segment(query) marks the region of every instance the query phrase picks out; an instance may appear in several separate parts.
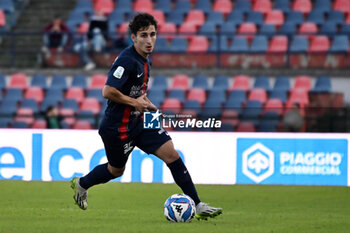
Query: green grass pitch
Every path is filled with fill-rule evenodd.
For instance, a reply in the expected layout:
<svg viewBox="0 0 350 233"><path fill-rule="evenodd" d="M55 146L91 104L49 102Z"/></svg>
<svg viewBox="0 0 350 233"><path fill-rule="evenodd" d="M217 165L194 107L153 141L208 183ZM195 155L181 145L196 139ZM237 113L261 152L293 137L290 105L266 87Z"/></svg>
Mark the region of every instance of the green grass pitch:
<svg viewBox="0 0 350 233"><path fill-rule="evenodd" d="M0 233L24 233L28 232L33 233L45 232L56 233L60 232L69 233L98 233L114 232L129 233L170 233L175 232L192 233L226 233L252 233L267 232L286 233L290 232L303 233L317 233L328 232L333 233L350 232L350 191L348 187L301 186L229 185L196 185L202 200L216 206L223 207L223 214L214 219L206 221L194 221L190 223L169 223L163 215L163 205L166 198L172 194L181 192L175 184L117 183L113 182L93 187L89 192L89 207L85 212L73 203L73 193L68 182L11 181L0 180Z"/></svg>

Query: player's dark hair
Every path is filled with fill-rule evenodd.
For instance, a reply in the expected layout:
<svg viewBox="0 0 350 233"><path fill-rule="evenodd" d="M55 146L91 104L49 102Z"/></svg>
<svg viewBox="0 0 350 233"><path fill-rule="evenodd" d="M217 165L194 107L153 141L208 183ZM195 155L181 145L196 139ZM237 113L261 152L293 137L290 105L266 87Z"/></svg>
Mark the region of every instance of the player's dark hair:
<svg viewBox="0 0 350 233"><path fill-rule="evenodd" d="M135 15L129 24L129 27L130 33L136 35L139 30L145 28L150 27L148 26L154 25L154 26L157 31L157 22L153 16L147 13L140 13Z"/></svg>

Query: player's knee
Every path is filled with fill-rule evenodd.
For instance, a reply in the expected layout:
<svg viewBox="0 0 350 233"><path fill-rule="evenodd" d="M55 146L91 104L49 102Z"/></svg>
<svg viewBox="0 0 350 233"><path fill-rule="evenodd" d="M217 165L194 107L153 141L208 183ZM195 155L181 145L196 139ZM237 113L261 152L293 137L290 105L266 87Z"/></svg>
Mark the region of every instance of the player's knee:
<svg viewBox="0 0 350 233"><path fill-rule="evenodd" d="M180 157L178 152L174 149L175 150L172 150L167 154L166 159L167 159L166 163L170 163L175 161Z"/></svg>
<svg viewBox="0 0 350 233"><path fill-rule="evenodd" d="M116 178L122 176L124 172L125 168L125 166L122 168L118 168L114 167L109 164L108 165L108 169L111 174Z"/></svg>

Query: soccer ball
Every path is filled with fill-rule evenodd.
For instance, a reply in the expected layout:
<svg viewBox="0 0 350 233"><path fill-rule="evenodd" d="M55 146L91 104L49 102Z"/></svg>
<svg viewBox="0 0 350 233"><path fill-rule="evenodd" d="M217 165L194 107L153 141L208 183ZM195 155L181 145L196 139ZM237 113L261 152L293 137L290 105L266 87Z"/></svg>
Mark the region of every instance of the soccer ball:
<svg viewBox="0 0 350 233"><path fill-rule="evenodd" d="M196 209L195 204L191 197L188 196L184 194L174 194L167 199L164 204L164 214L167 220L168 220L172 222L191 222L194 217L196 213Z"/></svg>

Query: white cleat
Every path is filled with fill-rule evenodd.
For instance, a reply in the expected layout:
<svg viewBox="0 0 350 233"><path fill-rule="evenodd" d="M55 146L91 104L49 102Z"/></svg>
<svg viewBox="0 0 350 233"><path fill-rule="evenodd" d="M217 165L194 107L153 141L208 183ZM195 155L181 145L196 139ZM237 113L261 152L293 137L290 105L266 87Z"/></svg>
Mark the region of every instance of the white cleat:
<svg viewBox="0 0 350 233"><path fill-rule="evenodd" d="M217 208L209 206L207 203L200 202L196 207L196 213L195 217L199 220L206 220L209 218L213 218L221 214L222 214L222 208Z"/></svg>
<svg viewBox="0 0 350 233"><path fill-rule="evenodd" d="M78 177L74 177L71 181L71 187L74 191L74 195L73 198L75 201L75 202L81 209L86 210L88 205L87 201L88 191L80 186L79 182L80 178Z"/></svg>

